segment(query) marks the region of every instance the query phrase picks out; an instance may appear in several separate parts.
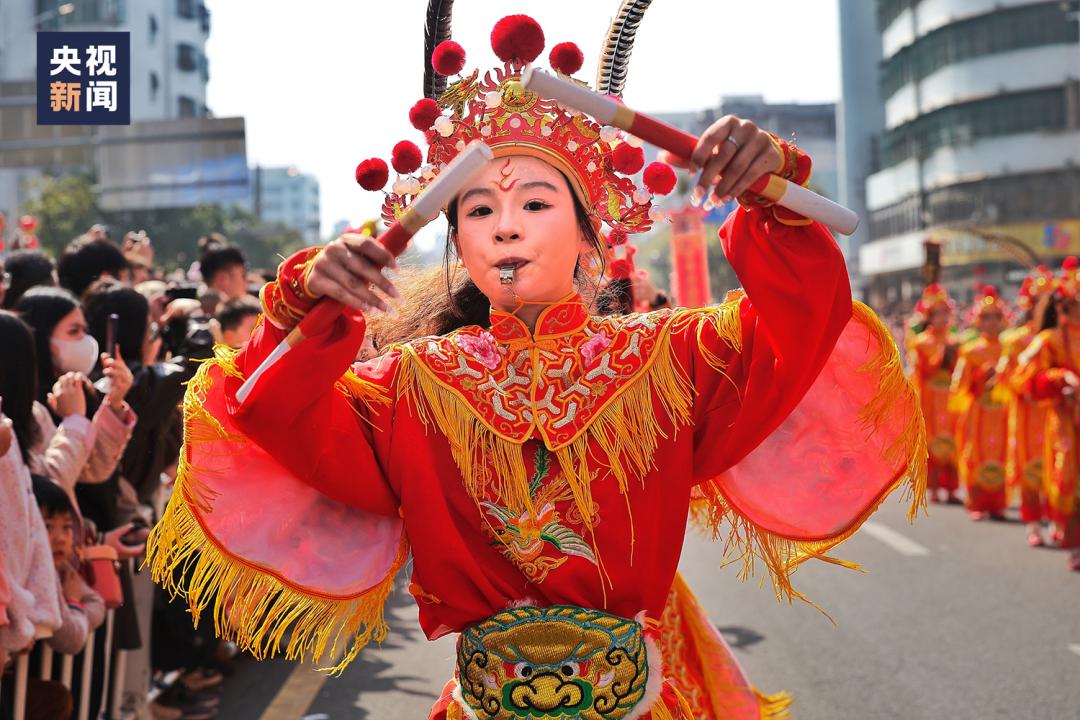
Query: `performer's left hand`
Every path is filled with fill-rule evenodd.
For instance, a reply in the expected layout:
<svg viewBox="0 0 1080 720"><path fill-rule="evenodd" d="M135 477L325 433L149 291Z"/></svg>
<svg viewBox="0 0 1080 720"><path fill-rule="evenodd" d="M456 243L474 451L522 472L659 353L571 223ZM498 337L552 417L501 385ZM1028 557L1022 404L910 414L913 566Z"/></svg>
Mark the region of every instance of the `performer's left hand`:
<svg viewBox="0 0 1080 720"><path fill-rule="evenodd" d="M701 171L694 194L697 199L703 199L712 188L711 199L714 204L723 204L743 194L751 184L767 173L779 171L782 158L770 135L751 121L728 114L713 123L702 135L692 155L689 169L692 174ZM686 162L681 162L666 153L662 159L670 163L687 167Z"/></svg>

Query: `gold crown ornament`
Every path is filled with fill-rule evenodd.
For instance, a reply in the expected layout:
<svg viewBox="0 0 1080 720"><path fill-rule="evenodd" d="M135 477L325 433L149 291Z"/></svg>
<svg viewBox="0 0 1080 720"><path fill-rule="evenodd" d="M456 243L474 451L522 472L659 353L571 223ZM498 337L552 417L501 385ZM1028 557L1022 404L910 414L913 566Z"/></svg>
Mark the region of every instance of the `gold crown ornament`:
<svg viewBox="0 0 1080 720"><path fill-rule="evenodd" d="M654 195L668 194L675 186L674 169L659 161L646 166L640 141L611 126L602 126L585 116L526 90L521 83L521 72L541 55L546 41L541 26L528 15L511 15L498 21L491 33L491 47L503 64L481 74L480 69L459 76L465 65L465 51L459 44L446 38L430 52L432 69L442 78L459 75L446 89L429 77L425 82L426 97L418 101L409 112L410 123L425 134L426 156L413 141L400 141L392 151L391 164L398 175L383 203L382 218L392 223L464 148L477 139L490 147L496 159L520 154L543 160L561 172L599 231L601 224L627 234L645 232L665 214L651 202ZM555 45L548 57L551 67L565 78L581 69L583 54L575 44L566 42ZM358 183L367 190L382 190L390 176L385 162L376 158L362 162L355 173ZM622 65L607 68L609 75L620 70L625 79L625 58ZM642 188L631 178L642 171Z"/></svg>

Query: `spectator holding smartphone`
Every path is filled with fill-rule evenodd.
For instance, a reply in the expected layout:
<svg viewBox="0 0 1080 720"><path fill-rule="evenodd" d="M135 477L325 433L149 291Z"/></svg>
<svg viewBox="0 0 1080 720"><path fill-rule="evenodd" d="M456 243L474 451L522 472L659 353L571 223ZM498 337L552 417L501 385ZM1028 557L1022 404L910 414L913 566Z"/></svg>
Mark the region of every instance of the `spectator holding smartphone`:
<svg viewBox="0 0 1080 720"><path fill-rule="evenodd" d="M132 376L121 355L101 355L104 376L110 379L108 391L102 394L95 390L88 378L98 360L98 343L87 331L86 319L74 296L60 288L34 288L20 300L17 309L33 330L36 359L36 397L34 412L40 434L32 449L30 465L33 471L48 477L62 486L70 497L78 498L80 485L106 483L113 474L134 428L136 416L124 398L131 386ZM94 503L97 507L88 508L85 501L77 500L76 505L82 514L91 517L100 528L110 529L116 526L115 499L105 497ZM13 362L26 364L26 359L12 358ZM120 550L118 536L113 543Z"/></svg>

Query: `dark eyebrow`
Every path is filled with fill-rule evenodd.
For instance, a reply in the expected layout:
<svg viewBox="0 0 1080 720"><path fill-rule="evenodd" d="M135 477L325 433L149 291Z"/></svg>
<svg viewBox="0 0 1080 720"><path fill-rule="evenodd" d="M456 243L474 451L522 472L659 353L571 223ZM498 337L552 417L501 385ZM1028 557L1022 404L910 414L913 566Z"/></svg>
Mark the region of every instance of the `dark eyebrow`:
<svg viewBox="0 0 1080 720"><path fill-rule="evenodd" d="M544 181L532 181L521 186L522 189L543 188L554 192L558 192L558 189L551 183Z"/></svg>
<svg viewBox="0 0 1080 720"><path fill-rule="evenodd" d="M492 190L484 188L475 188L466 192L459 200L459 205L464 205L467 200L472 196L481 194L488 195L494 195Z"/></svg>

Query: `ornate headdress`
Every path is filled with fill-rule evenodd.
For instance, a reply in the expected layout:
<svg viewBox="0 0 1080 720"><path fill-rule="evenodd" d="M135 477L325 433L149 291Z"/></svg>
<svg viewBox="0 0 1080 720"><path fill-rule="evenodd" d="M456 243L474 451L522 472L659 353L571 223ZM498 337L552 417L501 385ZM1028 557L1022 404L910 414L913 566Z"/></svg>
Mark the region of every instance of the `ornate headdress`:
<svg viewBox="0 0 1080 720"><path fill-rule="evenodd" d="M932 283L925 288L922 296L916 305L914 310L925 317L933 310L939 307L943 307L951 311L954 309L954 304L944 287L936 283Z"/></svg>
<svg viewBox="0 0 1080 720"><path fill-rule="evenodd" d="M989 312L995 312L1000 313L1003 317L1007 315L1007 309L1005 303L1000 297L996 287L989 285L983 285L976 294L975 300L971 312L972 318L976 319Z"/></svg>
<svg viewBox="0 0 1080 720"><path fill-rule="evenodd" d="M1080 294L1080 261L1074 256L1069 256L1063 261L1061 271L1056 289L1059 296L1067 300L1075 300Z"/></svg>
<svg viewBox="0 0 1080 720"><path fill-rule="evenodd" d="M1057 284L1052 272L1044 265L1040 265L1026 276L1023 281L1017 297L1017 304L1020 309L1026 312L1034 309L1040 300L1054 292Z"/></svg>
<svg viewBox="0 0 1080 720"><path fill-rule="evenodd" d="M424 133L428 148L425 158L417 144L403 140L394 147L391 163L399 176L384 201L382 215L387 222L393 222L455 156L474 140L481 140L491 148L496 158L517 155L535 156L561 171L598 229L601 223L626 234L646 231L663 214L651 204L652 194L667 194L675 185L674 171L664 163L645 164L640 142L612 127L602 127L587 117L525 90L520 81L522 70L544 50L544 34L538 23L526 15L511 15L497 22L491 34L492 49L504 64L481 74L479 70L464 74L446 88L446 77L460 73L465 64L465 51L450 38L449 1L429 5L426 55L435 74L428 70L424 84L425 96L408 112L411 125ZM598 75L598 91L621 93L636 27L648 2L626 2L613 24ZM584 57L576 45L566 42L556 45L548 55L551 67L565 77L580 70ZM357 181L367 190L382 190L390 172L383 160L371 159L357 167ZM643 189L629 177L643 170Z"/></svg>

